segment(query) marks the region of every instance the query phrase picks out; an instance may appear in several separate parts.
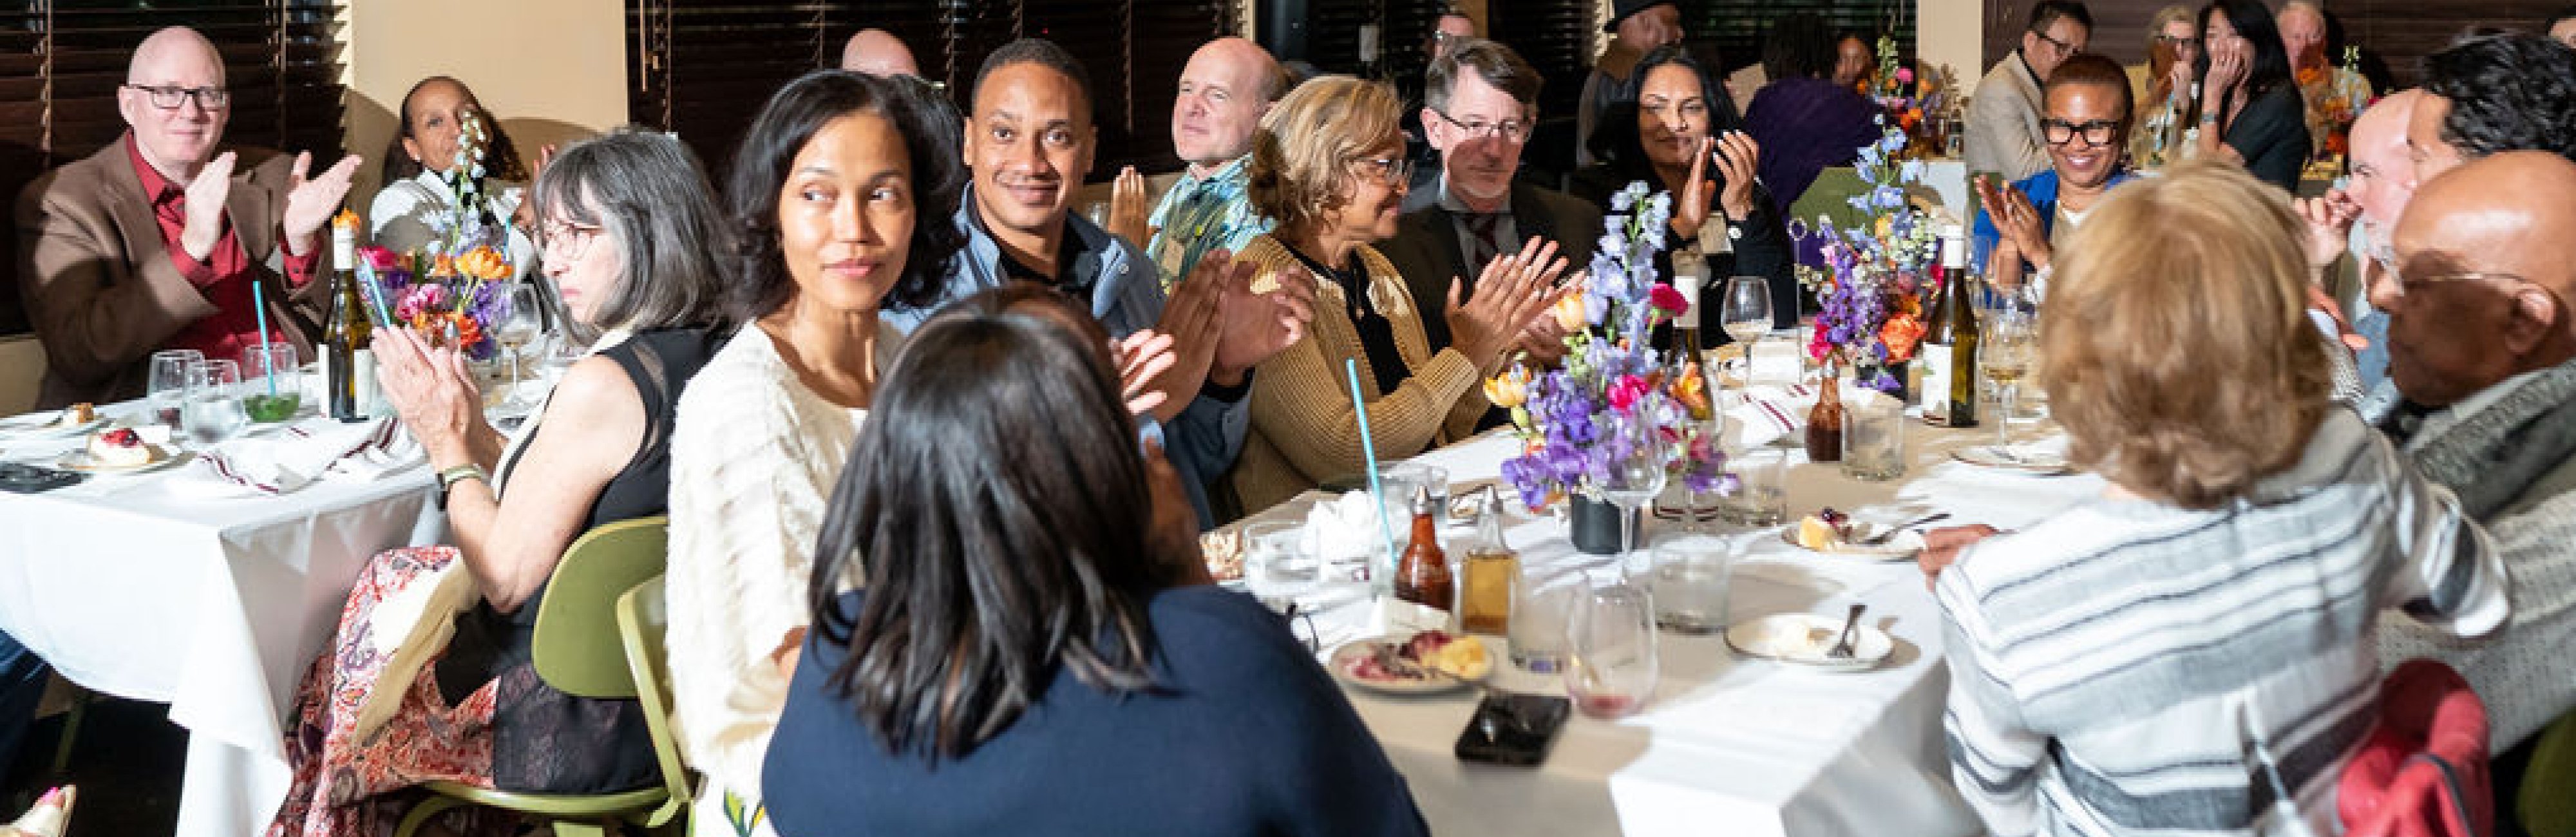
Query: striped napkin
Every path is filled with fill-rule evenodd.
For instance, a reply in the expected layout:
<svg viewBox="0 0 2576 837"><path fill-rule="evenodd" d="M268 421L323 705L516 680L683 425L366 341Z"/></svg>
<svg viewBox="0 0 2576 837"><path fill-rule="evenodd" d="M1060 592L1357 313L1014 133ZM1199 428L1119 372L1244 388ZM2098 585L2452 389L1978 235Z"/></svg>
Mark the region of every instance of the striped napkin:
<svg viewBox="0 0 2576 837"><path fill-rule="evenodd" d="M345 424L324 417L297 423L265 438L240 438L201 452L169 481L174 492L207 496L274 496L298 491L329 476L365 481L418 464L426 455L394 419L387 417L366 422Z"/></svg>
<svg viewBox="0 0 2576 837"><path fill-rule="evenodd" d="M1726 439L1736 450L1757 447L1802 431L1806 417L1818 398L1817 390L1811 385L1801 383L1782 387L1756 387L1741 396L1741 402L1726 411Z"/></svg>

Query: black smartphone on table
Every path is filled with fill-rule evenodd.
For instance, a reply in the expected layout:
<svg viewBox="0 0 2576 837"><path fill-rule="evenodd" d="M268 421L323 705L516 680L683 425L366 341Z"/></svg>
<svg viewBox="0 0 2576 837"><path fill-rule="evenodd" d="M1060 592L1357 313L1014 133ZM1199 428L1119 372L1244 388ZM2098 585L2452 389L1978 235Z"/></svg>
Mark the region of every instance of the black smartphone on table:
<svg viewBox="0 0 2576 837"><path fill-rule="evenodd" d="M1559 696L1497 692L1487 692L1456 743L1455 754L1460 760L1519 766L1535 766L1543 761L1555 737L1570 714L1570 700Z"/></svg>
<svg viewBox="0 0 2576 837"><path fill-rule="evenodd" d="M77 484L86 479L86 474L70 471L47 468L20 463L0 462L0 491L25 494L33 494Z"/></svg>

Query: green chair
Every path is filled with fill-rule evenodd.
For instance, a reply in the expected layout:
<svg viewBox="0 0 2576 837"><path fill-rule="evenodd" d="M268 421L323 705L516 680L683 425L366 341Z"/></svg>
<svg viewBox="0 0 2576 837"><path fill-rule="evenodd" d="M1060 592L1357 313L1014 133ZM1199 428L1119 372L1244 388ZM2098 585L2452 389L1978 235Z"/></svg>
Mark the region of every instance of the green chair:
<svg viewBox="0 0 2576 837"><path fill-rule="evenodd" d="M1796 198L1791 206L1789 218L1802 222L1808 229L1811 236L1816 234L1817 218L1821 215L1829 218L1837 229L1858 228L1871 213L1852 207L1848 199L1869 194L1872 187L1849 165L1823 168L1807 190Z"/></svg>
<svg viewBox="0 0 2576 837"><path fill-rule="evenodd" d="M2576 713L2571 713L2555 721L2541 733L2517 790L2516 811L2526 833L2535 837L2576 837Z"/></svg>
<svg viewBox="0 0 2576 837"><path fill-rule="evenodd" d="M625 654L634 678L670 798L643 822L648 827L658 827L677 820L681 834L686 832L686 818L691 796L672 720L673 705L669 684L665 639L668 623L663 576L657 575L635 586L617 600L617 620Z"/></svg>
<svg viewBox="0 0 2576 837"><path fill-rule="evenodd" d="M533 635L533 663L542 682L569 695L597 699L640 699L637 676L621 641L614 611L617 598L664 571L668 520L654 517L607 524L587 532L569 546L557 566L540 603ZM663 784L619 793L580 795L518 793L445 782L426 783L433 796L413 808L400 823L395 837L411 837L431 818L456 807L476 805L507 810L550 822L554 833L563 837L600 837L609 823L620 819L653 827L670 820L672 809L686 806L685 776L675 769L677 752L661 724L648 719L654 747L665 772Z"/></svg>

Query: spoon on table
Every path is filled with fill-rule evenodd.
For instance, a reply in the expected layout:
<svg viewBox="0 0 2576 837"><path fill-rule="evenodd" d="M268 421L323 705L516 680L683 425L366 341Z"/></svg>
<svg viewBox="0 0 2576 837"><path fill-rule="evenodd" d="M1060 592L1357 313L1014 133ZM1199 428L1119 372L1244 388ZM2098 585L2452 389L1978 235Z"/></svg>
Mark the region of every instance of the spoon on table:
<svg viewBox="0 0 2576 837"><path fill-rule="evenodd" d="M1859 619L1867 608L1864 603L1853 603L1849 608L1847 618L1835 644L1829 649L1826 656L1830 658L1846 659L1854 656L1855 652L1853 633Z"/></svg>

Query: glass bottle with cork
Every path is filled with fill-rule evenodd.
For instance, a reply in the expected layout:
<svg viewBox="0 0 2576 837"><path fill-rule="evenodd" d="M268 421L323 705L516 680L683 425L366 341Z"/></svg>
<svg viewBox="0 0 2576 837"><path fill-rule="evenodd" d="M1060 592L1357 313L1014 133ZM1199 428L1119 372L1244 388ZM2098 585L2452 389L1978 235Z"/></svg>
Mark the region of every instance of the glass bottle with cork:
<svg viewBox="0 0 2576 837"><path fill-rule="evenodd" d="M1941 230L1939 263L1934 274L1938 297L1930 313L1927 331L1920 354L1924 376L1919 392L1924 420L1931 425L1963 428L1977 426L1975 377L1979 331L1972 295L1977 292L1966 266L1966 231L1958 224L1947 224Z"/></svg>

